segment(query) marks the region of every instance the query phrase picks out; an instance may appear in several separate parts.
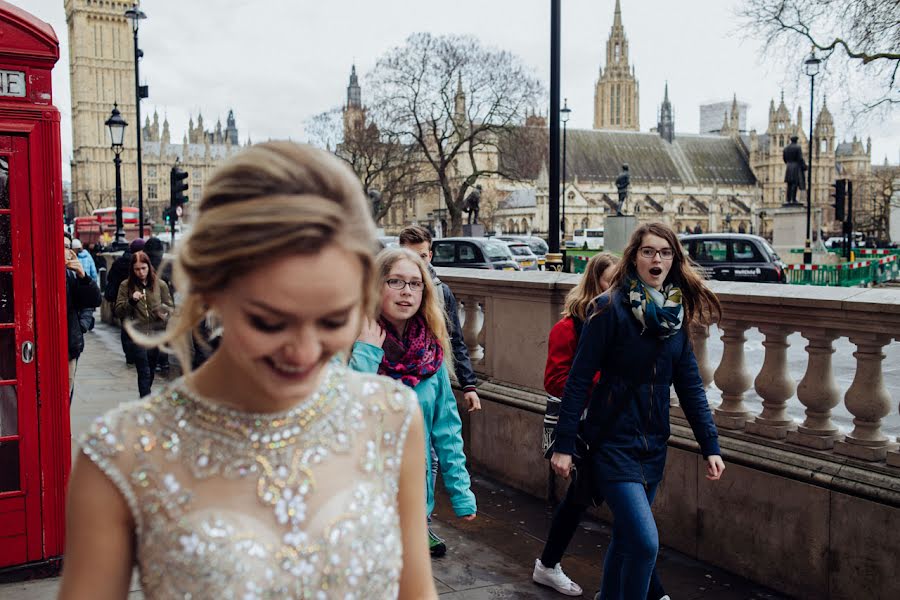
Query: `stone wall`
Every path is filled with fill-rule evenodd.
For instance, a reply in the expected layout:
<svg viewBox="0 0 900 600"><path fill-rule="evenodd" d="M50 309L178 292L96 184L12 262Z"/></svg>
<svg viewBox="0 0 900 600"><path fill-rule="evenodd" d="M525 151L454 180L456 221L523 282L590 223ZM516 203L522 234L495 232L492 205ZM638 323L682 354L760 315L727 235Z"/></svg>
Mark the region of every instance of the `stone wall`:
<svg viewBox="0 0 900 600"><path fill-rule="evenodd" d="M694 341L705 382L721 390L710 395L727 469L722 482L705 480L703 460L674 397L668 467L654 507L663 544L798 598L900 598L900 583L895 572L900 549L900 461L896 441L880 433L881 420L899 405L882 382L882 349L900 337L900 291L826 288L710 282L723 304L724 349L719 366L707 364L707 330L694 328ZM578 276L558 273L506 273L437 269L460 300L465 336L479 376L483 410L472 415L462 411L468 458L473 469L542 498L560 490L539 450L545 394L542 390L547 335ZM832 343L846 336L856 345L857 373L843 400L837 393L831 370ZM787 335L798 330L809 342L809 366L798 386L787 373L785 353ZM766 335L764 364L746 365L743 356L744 332L754 326ZM854 416L854 431L840 432L830 423L830 410L841 401ZM743 396L752 385L763 399L763 410L756 416L743 405ZM806 418L801 424L785 416L785 402L800 400L806 407ZM610 518L602 508L598 516Z"/></svg>

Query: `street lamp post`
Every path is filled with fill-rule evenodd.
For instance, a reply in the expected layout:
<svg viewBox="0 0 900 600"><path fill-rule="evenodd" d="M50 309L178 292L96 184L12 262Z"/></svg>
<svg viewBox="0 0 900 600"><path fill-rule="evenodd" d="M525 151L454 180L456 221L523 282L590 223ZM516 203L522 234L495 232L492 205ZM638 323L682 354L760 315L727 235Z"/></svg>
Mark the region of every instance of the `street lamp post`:
<svg viewBox="0 0 900 600"><path fill-rule="evenodd" d="M806 243L804 251L804 264L812 264L811 227L812 182L812 177L814 158L813 147L814 143L813 134L814 86L815 76L818 74L821 61L815 55L814 49L810 56L805 62L805 67L806 73L810 78L810 99L809 144L809 158L808 171L807 194L806 237Z"/></svg>
<svg viewBox="0 0 900 600"><path fill-rule="evenodd" d="M548 223L548 238L549 252L547 256L546 269L551 270L562 270L562 257L560 253L559 234L559 200L560 132L559 121L561 33L561 0L550 0L550 65L549 158Z"/></svg>
<svg viewBox="0 0 900 600"><path fill-rule="evenodd" d="M113 246L113 250L124 249L127 245L123 225L121 171L121 160L120 155L123 148L125 130L127 123L121 115L115 103L111 115L104 123L108 128L111 140L111 147L114 152L115 177L116 227Z"/></svg>
<svg viewBox="0 0 900 600"><path fill-rule="evenodd" d="M562 237L560 247L564 249L565 245L566 231L565 225L566 221L566 213L565 209L566 203L566 156L567 122L569 119L571 111L567 105L567 99L564 99L564 106L560 111L560 119L563 125L563 139L562 162L562 198L561 205L562 209L561 224Z"/></svg>
<svg viewBox="0 0 900 600"><path fill-rule="evenodd" d="M139 237L144 238L144 220L142 174L141 123L140 102L142 98L146 96L146 89L143 89L139 82L139 59L143 54L138 45L138 32L140 20L145 19L147 14L140 10L136 2L132 7L125 11L125 16L131 21L133 30L134 48L135 92L136 118L136 136L138 192L139 232Z"/></svg>

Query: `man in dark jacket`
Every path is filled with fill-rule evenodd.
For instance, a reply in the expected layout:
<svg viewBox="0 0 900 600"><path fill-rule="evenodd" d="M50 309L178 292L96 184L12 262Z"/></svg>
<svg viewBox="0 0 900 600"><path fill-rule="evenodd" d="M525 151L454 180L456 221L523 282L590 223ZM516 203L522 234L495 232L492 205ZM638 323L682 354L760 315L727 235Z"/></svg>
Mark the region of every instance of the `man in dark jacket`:
<svg viewBox="0 0 900 600"><path fill-rule="evenodd" d="M84 349L84 328L82 322L81 315L88 310L92 310L100 305L102 299L98 287L92 279L87 276L82 265L74 251L67 248L66 253L65 273L66 291L66 317L68 345L70 404L74 390L74 379L77 366L77 361Z"/></svg>
<svg viewBox="0 0 900 600"><path fill-rule="evenodd" d="M131 268L131 259L133 253L144 249L145 241L141 238L137 238L131 242L130 246L119 258L114 261L107 274L107 282L103 297L112 304L115 304L121 283L129 277L129 272ZM130 353L127 337L127 333L123 326L120 330L120 338L127 365L134 365L134 360Z"/></svg>
<svg viewBox="0 0 900 600"><path fill-rule="evenodd" d="M802 149L798 143L798 136L795 135L790 138L791 143L784 148L783 153L783 159L786 165L784 181L787 185L787 195L786 204L797 204L797 190L805 190L805 173L807 168L804 159Z"/></svg>

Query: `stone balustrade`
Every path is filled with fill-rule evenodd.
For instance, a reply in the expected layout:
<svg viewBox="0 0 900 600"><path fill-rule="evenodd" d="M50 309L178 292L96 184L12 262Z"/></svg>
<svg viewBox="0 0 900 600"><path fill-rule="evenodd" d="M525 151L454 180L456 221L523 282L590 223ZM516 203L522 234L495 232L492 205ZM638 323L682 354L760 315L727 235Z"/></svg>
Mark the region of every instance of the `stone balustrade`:
<svg viewBox="0 0 900 600"><path fill-rule="evenodd" d="M896 438L885 434L885 417L897 418L898 394L884 385L886 368L895 376L897 364L885 364L885 349L900 340L900 290L709 282L724 307L721 321L711 327L691 324L691 335L701 377L706 385L727 468L724 481L712 484L704 479L705 466L675 397L672 401L672 429L666 473L653 508L664 544L790 595L803 598L900 597L900 581L895 575L900 538L892 534L900 520L900 454ZM514 273L438 268L439 277L451 287L459 301L465 339L479 377L483 411L463 415L467 456L474 469L540 497L554 497L562 490L539 451L545 396L542 385L549 329L558 321L565 296L581 276L554 272ZM838 346L841 350L837 381L833 361Z"/></svg>
<svg viewBox="0 0 900 600"><path fill-rule="evenodd" d="M890 439L881 432L881 420L898 408L898 398L893 398L883 384L883 348L894 340L900 341L900 291L888 289L837 288L718 282L709 282L722 303L723 313L718 327L724 347L719 365L708 364L709 327L693 324L690 329L703 383L714 384L721 392L721 402L713 407L714 419L721 430L742 432L871 462L885 461L900 468L897 440ZM441 278L450 285L459 300L465 340L477 372L488 379L531 389L541 395L548 329L558 320L566 293L577 283L578 275L546 272L524 273L440 269ZM834 379L831 362L835 340L845 336L855 347L856 373L842 400ZM807 340L808 368L798 384L791 379L787 362L788 337L797 331ZM762 365L751 370L744 357L746 331L756 327L764 337L765 356ZM841 434L831 420L831 412L841 401L854 418L852 431ZM805 408L805 419L798 423L787 417L787 403L795 397ZM743 402L751 386L762 399L762 411L754 415ZM681 416L673 397L674 414Z"/></svg>

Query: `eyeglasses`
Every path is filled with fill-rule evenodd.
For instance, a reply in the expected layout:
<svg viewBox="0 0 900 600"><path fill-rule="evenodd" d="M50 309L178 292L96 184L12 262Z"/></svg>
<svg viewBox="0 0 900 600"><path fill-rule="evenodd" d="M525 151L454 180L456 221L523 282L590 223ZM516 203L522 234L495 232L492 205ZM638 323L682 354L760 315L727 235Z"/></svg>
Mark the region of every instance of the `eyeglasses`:
<svg viewBox="0 0 900 600"><path fill-rule="evenodd" d="M672 260L674 256L674 252L672 248L666 248L658 249L648 246L646 247L641 247L639 250L640 255L644 258L653 259L657 253L662 260Z"/></svg>
<svg viewBox="0 0 900 600"><path fill-rule="evenodd" d="M407 286L408 286L411 292L421 292L424 288L425 285L423 281L415 280L407 282L401 279L391 278L384 281L391 289L402 290Z"/></svg>

